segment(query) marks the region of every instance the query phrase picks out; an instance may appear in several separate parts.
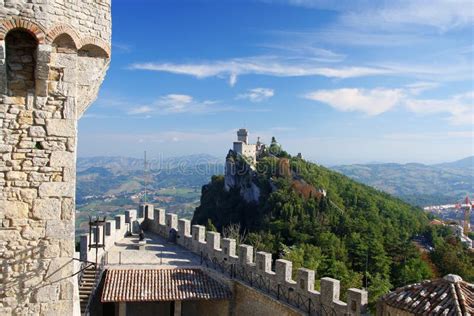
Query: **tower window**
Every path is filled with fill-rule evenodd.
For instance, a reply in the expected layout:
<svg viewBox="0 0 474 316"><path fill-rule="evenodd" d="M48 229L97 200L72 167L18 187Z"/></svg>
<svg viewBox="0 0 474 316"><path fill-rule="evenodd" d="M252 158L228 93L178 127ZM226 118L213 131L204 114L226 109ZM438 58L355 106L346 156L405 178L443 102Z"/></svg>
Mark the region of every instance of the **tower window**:
<svg viewBox="0 0 474 316"><path fill-rule="evenodd" d="M25 96L30 92L34 93L35 85L35 77L36 57L37 41L33 36L24 30L17 29L9 32L6 37L5 41L6 47L7 84L8 90L8 94L12 96Z"/></svg>

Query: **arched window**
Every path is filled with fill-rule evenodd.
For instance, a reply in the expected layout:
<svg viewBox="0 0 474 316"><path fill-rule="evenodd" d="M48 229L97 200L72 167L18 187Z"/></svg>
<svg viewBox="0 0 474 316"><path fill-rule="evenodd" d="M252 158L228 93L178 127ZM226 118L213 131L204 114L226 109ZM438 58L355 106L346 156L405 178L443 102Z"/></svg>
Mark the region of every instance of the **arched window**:
<svg viewBox="0 0 474 316"><path fill-rule="evenodd" d="M35 85L35 74L36 60L37 40L29 33L21 29L14 29L9 32L5 38L6 52L7 84L8 90L8 94L12 96L25 96L30 92L34 93Z"/></svg>
<svg viewBox="0 0 474 316"><path fill-rule="evenodd" d="M54 39L53 43L53 47L56 53L76 53L77 49L75 44L74 41L70 35L66 34L61 34Z"/></svg>
<svg viewBox="0 0 474 316"><path fill-rule="evenodd" d="M87 57L102 58L107 59L108 55L106 51L100 47L92 44L87 44L82 47L79 51L79 56Z"/></svg>

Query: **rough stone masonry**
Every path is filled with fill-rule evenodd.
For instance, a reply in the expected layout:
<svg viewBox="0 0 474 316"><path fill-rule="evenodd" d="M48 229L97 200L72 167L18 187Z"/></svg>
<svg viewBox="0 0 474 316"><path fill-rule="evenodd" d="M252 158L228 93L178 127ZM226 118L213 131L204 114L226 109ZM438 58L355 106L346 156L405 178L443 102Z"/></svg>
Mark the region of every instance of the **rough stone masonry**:
<svg viewBox="0 0 474 316"><path fill-rule="evenodd" d="M73 315L73 275L75 196L75 176L77 133L77 121L95 98L109 64L111 31L110 0L0 0L0 188L0 315Z"/></svg>

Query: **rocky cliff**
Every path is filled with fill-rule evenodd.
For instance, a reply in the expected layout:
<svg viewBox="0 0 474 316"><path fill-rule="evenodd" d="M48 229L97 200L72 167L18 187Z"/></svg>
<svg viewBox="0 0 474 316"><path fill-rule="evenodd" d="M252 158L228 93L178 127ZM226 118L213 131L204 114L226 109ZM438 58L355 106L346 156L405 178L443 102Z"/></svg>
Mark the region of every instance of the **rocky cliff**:
<svg viewBox="0 0 474 316"><path fill-rule="evenodd" d="M260 189L257 184L257 173L254 166L253 166L242 157L237 155L234 151L230 150L226 158L224 182L224 189L228 192L232 189L236 189L240 192L240 196L248 203L258 203L260 196Z"/></svg>

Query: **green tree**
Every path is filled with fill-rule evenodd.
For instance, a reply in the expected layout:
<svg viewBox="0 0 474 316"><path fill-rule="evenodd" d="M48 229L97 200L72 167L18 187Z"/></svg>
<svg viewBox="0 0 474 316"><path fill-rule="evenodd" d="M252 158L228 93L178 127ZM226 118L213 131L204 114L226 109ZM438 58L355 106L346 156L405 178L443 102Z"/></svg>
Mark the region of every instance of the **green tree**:
<svg viewBox="0 0 474 316"><path fill-rule="evenodd" d="M217 229L212 222L212 221L209 217L206 224L206 230L208 231L217 232Z"/></svg>
<svg viewBox="0 0 474 316"><path fill-rule="evenodd" d="M420 258L410 258L402 267L400 271L399 270L398 280L401 280L400 284L408 284L415 283L419 282L423 280L429 279L433 276L430 267Z"/></svg>
<svg viewBox="0 0 474 316"><path fill-rule="evenodd" d="M375 306L378 299L383 295L389 292L392 286L388 278L384 277L381 273L375 273L377 274L367 276L369 280L368 283L369 305L371 310L375 310Z"/></svg>

